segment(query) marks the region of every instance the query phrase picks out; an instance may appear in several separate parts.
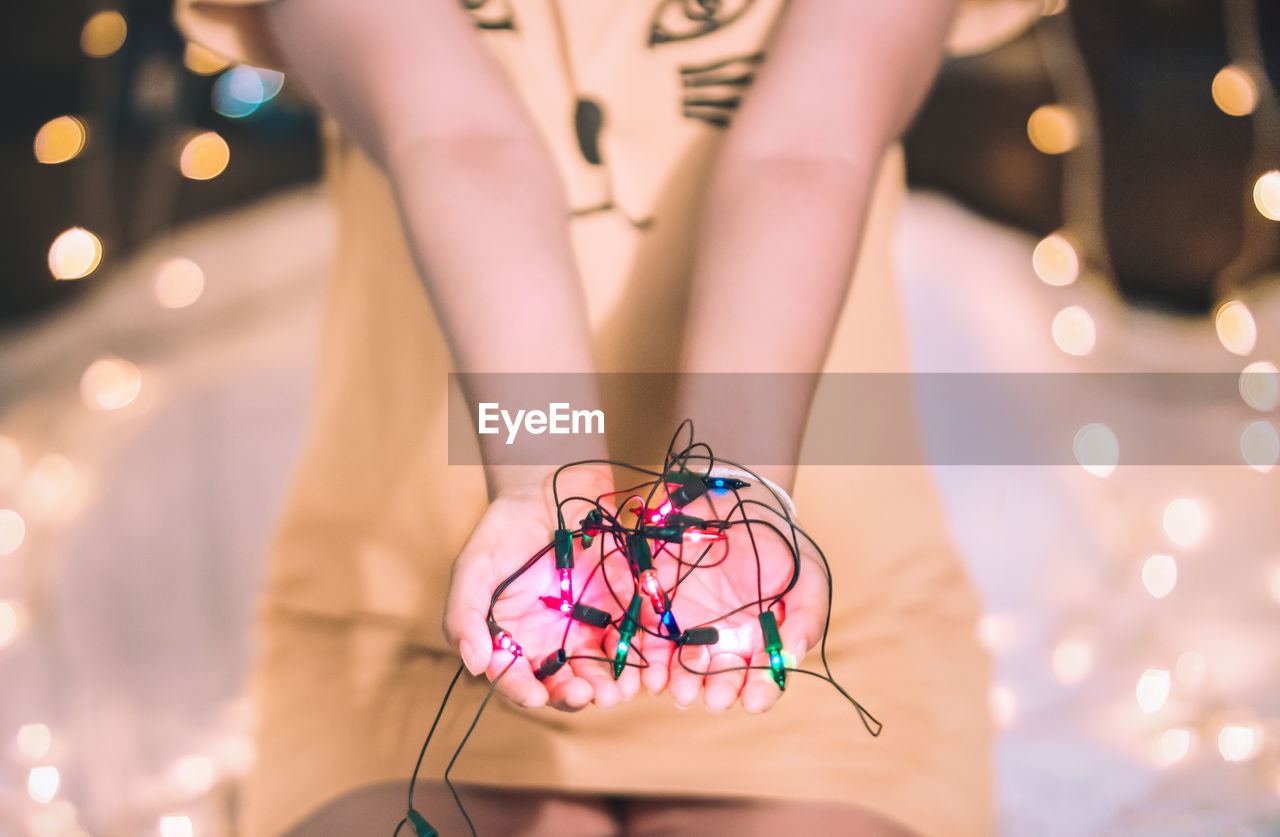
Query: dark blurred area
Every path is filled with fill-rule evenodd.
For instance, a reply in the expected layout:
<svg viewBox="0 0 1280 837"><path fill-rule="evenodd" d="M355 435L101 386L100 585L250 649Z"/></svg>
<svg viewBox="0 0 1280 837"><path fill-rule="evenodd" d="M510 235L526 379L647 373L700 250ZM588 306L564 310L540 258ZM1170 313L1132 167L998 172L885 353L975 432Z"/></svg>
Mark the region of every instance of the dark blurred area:
<svg viewBox="0 0 1280 837"><path fill-rule="evenodd" d="M1028 141L1027 118L1038 106L1063 101L1061 67L1055 76L1048 42L1069 43L1073 28L1083 69L1073 80L1093 98L1099 118L1101 177L1094 189L1106 251L1081 255L1094 268L1109 264L1119 290L1130 302L1176 312L1204 313L1223 290L1222 273L1239 255L1246 226L1260 222L1247 193L1257 168L1259 118L1223 114L1208 93L1216 73L1232 60L1224 11L1233 0L1074 0L1068 9L994 52L949 61L906 142L911 185L944 191L991 218L1043 235L1061 228L1068 157L1098 152L1085 133L1080 148L1065 155L1043 154ZM50 243L69 226L85 226L103 239L101 273L175 226L318 176L320 158L314 119L290 85L251 114L229 119L210 106L220 72L200 76L184 66L184 43L172 24L167 0L135 0L120 3L27 3L11 6L0 59L0 89L9 112L0 131L0 176L8 188L0 219L4 288L0 301L0 328L38 317L83 292L92 282L54 281L47 263ZM88 128L89 143L77 158L54 166L36 162L31 143L41 125L62 114L76 115ZM223 173L206 181L183 178L176 163L183 141L198 129L218 131L232 151ZM81 47L82 27L92 14L117 9L129 25L121 48L106 57L89 57ZM1280 2L1257 2L1257 34L1271 86L1259 92L1269 108L1280 69ZM1271 239L1258 264L1236 265L1230 283L1259 282L1275 271L1279 224L1262 220L1261 234ZM1280 167L1280 135L1272 135L1270 161L1263 169Z"/></svg>

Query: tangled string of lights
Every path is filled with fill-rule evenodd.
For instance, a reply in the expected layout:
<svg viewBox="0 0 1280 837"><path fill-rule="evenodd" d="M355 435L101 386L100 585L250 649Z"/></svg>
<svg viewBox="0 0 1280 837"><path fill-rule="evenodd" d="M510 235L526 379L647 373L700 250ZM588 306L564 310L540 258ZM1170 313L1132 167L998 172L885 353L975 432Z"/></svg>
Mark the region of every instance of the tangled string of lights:
<svg viewBox="0 0 1280 837"><path fill-rule="evenodd" d="M676 664L693 675L706 676L736 671L766 671L779 689L785 691L790 673L807 675L829 683L853 706L870 735L879 736L883 726L834 679L826 657L832 590L831 569L820 547L796 522L790 501L781 490L749 469L716 456L707 444L693 441L693 424L687 420L678 428L664 458L663 470L655 471L613 460L582 460L559 467L551 480L558 525L549 542L494 588L486 618L494 649L511 657L496 676L442 776L473 836L476 829L448 776L503 678L526 653L516 637L496 620L495 610L512 584L550 558L551 582L558 593L540 597L541 605L565 615L565 629L559 647L536 663L533 675L542 682L572 661L605 665L616 681L628 667L645 668L650 664L635 640L638 633L648 642L670 642ZM820 672L797 667L784 648L779 628L786 618L785 599L800 579L802 540L813 549L825 575L827 606L819 649ZM723 572L732 561L753 560L757 597L682 630L677 619L681 587L696 573ZM721 641L720 623L753 610L769 665L747 665L701 671L691 667L682 656L689 646L712 646ZM590 465L609 465L644 477L637 485L595 497L560 496L559 481L567 470ZM464 669L460 664L446 691L417 758L408 790L408 811L395 828L395 837L408 822L418 837L438 837L438 832L414 806L414 789L425 753ZM760 548L766 537L782 545L790 558L790 569L777 589L767 590ZM576 625L598 633L599 655L568 652L569 634ZM574 571L585 558L593 563L583 583L575 589ZM619 575L623 566L631 587L620 590L610 578L610 567ZM771 501L742 496L752 486L765 489ZM699 501L710 511L704 518L683 511ZM746 538L731 548L729 533L742 530ZM571 528L568 509L575 509L582 517ZM690 443L677 450L677 444L687 431ZM615 507L611 501L618 496L626 498ZM663 584L659 569L671 580Z"/></svg>

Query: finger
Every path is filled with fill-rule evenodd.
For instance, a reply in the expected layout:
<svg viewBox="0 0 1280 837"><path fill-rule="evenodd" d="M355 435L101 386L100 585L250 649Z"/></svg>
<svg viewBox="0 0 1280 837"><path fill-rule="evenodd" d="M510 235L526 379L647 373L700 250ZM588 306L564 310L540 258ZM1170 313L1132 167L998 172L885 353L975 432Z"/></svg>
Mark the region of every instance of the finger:
<svg viewBox="0 0 1280 837"><path fill-rule="evenodd" d="M704 703L711 712L721 712L726 710L737 700L745 681L745 659L735 654L718 654L711 658L709 670L716 673L708 675L705 679L703 694Z"/></svg>
<svg viewBox="0 0 1280 837"><path fill-rule="evenodd" d="M527 659L523 656L514 658L508 651L494 651L491 656L490 664L486 673L497 685L497 692L519 706L534 708L546 705L549 697L547 690L535 677Z"/></svg>
<svg viewBox="0 0 1280 837"><path fill-rule="evenodd" d="M454 565L454 573L443 617L444 635L458 651L468 671L475 675L490 669L493 654L492 642L486 621L492 587L485 574L479 570L480 561L468 561L466 551Z"/></svg>
<svg viewBox="0 0 1280 837"><path fill-rule="evenodd" d="M669 679L669 669L672 664L672 656L675 645L672 641L659 640L650 636L646 636L643 650L650 665L640 672L640 678L645 688L652 694L656 695L661 693L667 686Z"/></svg>
<svg viewBox="0 0 1280 837"><path fill-rule="evenodd" d="M628 658L628 662L637 664L626 666L616 680L621 700L631 700L639 690L643 672L652 667L652 660L644 647L632 651Z"/></svg>
<svg viewBox="0 0 1280 837"><path fill-rule="evenodd" d="M585 680L574 675L567 666L563 671L565 676L557 674L555 683L543 682L549 693L548 704L562 711L571 712L578 711L591 702L593 695L592 685Z"/></svg>
<svg viewBox="0 0 1280 837"><path fill-rule="evenodd" d="M575 651L570 662L573 674L588 683L592 691L592 700L598 705L605 708L618 704L624 697L612 674L612 663L598 659L604 656L598 646L583 646ZM605 648L612 648L616 643L616 632L611 641L606 641Z"/></svg>
<svg viewBox="0 0 1280 837"><path fill-rule="evenodd" d="M709 650L705 646L685 647L676 650L669 668L669 690L675 703L679 706L686 708L696 701L701 690L704 678L701 672L708 670L711 658Z"/></svg>
<svg viewBox="0 0 1280 837"><path fill-rule="evenodd" d="M741 702L747 712L757 714L771 709L783 693L772 677L769 655L763 651L757 653L750 661L751 669L747 674L746 681L741 692Z"/></svg>

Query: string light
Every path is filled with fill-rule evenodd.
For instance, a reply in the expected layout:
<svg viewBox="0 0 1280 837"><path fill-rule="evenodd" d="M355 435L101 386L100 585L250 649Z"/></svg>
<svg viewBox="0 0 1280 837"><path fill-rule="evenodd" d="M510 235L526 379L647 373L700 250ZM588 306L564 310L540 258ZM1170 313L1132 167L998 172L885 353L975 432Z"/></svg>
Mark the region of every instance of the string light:
<svg viewBox="0 0 1280 837"><path fill-rule="evenodd" d="M1246 426L1240 435L1240 448L1244 462L1256 471L1263 473L1269 472L1280 460L1280 436L1273 425L1266 421L1255 421Z"/></svg>
<svg viewBox="0 0 1280 837"><path fill-rule="evenodd" d="M38 761L47 755L52 745L52 735L49 727L42 723L33 723L20 726L16 735L16 746L19 753L23 758L32 761Z"/></svg>
<svg viewBox="0 0 1280 837"><path fill-rule="evenodd" d="M1079 129L1076 117L1069 109L1060 105L1052 104L1039 107L1030 115L1027 124L1027 134L1034 147L1043 153L1053 155L1063 154L1075 148L1079 141Z"/></svg>
<svg viewBox="0 0 1280 837"><path fill-rule="evenodd" d="M192 136L185 144L181 151L179 161L180 172L186 177L195 180L207 180L216 177L225 170L229 162L229 148L225 140L216 132L208 131Z"/></svg>
<svg viewBox="0 0 1280 837"><path fill-rule="evenodd" d="M1217 739L1218 749L1223 759L1228 762L1241 762L1250 760L1259 752L1262 739L1262 729L1256 725L1227 724L1220 729Z"/></svg>
<svg viewBox="0 0 1280 837"><path fill-rule="evenodd" d="M1072 284L1078 278L1080 267L1079 257L1074 246L1062 235L1056 233L1043 238L1034 248L1032 258L1033 268L1037 276L1047 284L1055 286L1064 286Z"/></svg>
<svg viewBox="0 0 1280 837"><path fill-rule="evenodd" d="M7 647L16 639L22 627L23 617L23 611L20 604L10 601L0 600L0 649Z"/></svg>
<svg viewBox="0 0 1280 837"><path fill-rule="evenodd" d="M16 511L9 509L0 509L0 557L8 556L17 550L25 540L26 528L24 520Z"/></svg>
<svg viewBox="0 0 1280 837"><path fill-rule="evenodd" d="M1160 747L1163 760L1166 764L1173 764L1183 759L1189 752L1191 740L1191 730L1184 728L1172 728L1164 731L1160 739Z"/></svg>
<svg viewBox="0 0 1280 837"><path fill-rule="evenodd" d="M170 309L177 309L189 306L198 300L202 294L205 286L205 278L202 269L192 260L185 258L173 258L165 262L156 273L153 284L154 297L160 306Z"/></svg>
<svg viewBox="0 0 1280 837"><path fill-rule="evenodd" d="M1174 588L1177 578L1177 567L1173 556L1162 554L1157 554L1149 557L1144 563L1141 574L1143 583L1148 593L1158 600L1167 596Z"/></svg>
<svg viewBox="0 0 1280 837"><path fill-rule="evenodd" d="M81 121L71 116L59 116L47 122L37 131L33 144L34 156L39 163L52 165L66 162L77 157L87 144L87 130Z"/></svg>
<svg viewBox="0 0 1280 837"><path fill-rule="evenodd" d="M78 279L89 275L99 266L102 256L102 248L100 240L92 232L80 227L73 227L66 230L56 238L50 248L48 258L49 269L55 279L64 280Z"/></svg>
<svg viewBox="0 0 1280 837"><path fill-rule="evenodd" d="M1242 67L1230 64L1220 70L1214 77L1211 87L1211 94L1214 102L1224 113L1234 116L1245 116L1253 112L1258 102L1258 88L1252 76Z"/></svg>
<svg viewBox="0 0 1280 837"><path fill-rule="evenodd" d="M1153 714L1164 706L1169 695L1171 682L1169 671L1162 669L1149 668L1145 670L1139 679L1136 689L1136 698L1140 708L1145 714Z"/></svg>
<svg viewBox="0 0 1280 837"><path fill-rule="evenodd" d="M27 788L29 796L38 803L46 804L52 801L57 792L60 781L59 771L54 766L38 766L31 769L28 775Z"/></svg>
<svg viewBox="0 0 1280 837"><path fill-rule="evenodd" d="M120 12L113 10L105 10L92 15L82 27L80 40L81 48L86 55L98 58L110 56L120 49L127 37L127 24Z"/></svg>
<svg viewBox="0 0 1280 837"><path fill-rule="evenodd" d="M1100 478L1106 478L1113 473L1118 463L1119 455L1119 443L1113 431L1105 424L1095 423L1079 428L1073 440L1073 453L1078 463L1089 473Z"/></svg>
<svg viewBox="0 0 1280 837"><path fill-rule="evenodd" d="M1257 338L1257 327L1251 312L1245 304L1238 300L1230 300L1219 307L1215 317L1215 326L1219 340L1225 349L1237 355L1246 356L1253 351Z"/></svg>
<svg viewBox="0 0 1280 837"><path fill-rule="evenodd" d="M1269 220L1280 221L1280 171L1272 170L1260 176L1256 181L1253 188L1253 198L1257 211Z"/></svg>
<svg viewBox="0 0 1280 837"><path fill-rule="evenodd" d="M1264 412L1273 410L1280 405L1280 371L1273 363L1266 361L1257 361L1247 365L1241 373L1239 381L1239 390L1242 398L1246 404L1255 409Z"/></svg>
<svg viewBox="0 0 1280 837"><path fill-rule="evenodd" d="M1207 536L1209 524L1207 513L1201 503L1191 498L1180 498L1172 501L1166 506L1162 518L1163 529L1170 540L1177 545L1186 548L1192 548L1201 544Z"/></svg>
<svg viewBox="0 0 1280 837"><path fill-rule="evenodd" d="M93 410L110 411L124 408L135 400L141 388L141 373L135 365L121 358L109 356L94 361L82 375L80 386L81 397L86 406Z"/></svg>
<svg viewBox="0 0 1280 837"><path fill-rule="evenodd" d="M1052 334L1055 344L1063 351L1074 356L1086 356L1093 350L1096 340L1096 329L1092 317L1080 306L1070 306L1058 312L1052 323Z"/></svg>

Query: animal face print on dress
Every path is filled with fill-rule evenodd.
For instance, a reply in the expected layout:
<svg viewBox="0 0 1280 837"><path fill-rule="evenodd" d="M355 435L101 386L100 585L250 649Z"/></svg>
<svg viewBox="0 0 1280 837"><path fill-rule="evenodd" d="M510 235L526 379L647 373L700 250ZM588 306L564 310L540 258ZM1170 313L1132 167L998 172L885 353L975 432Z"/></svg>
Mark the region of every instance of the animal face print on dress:
<svg viewBox="0 0 1280 837"><path fill-rule="evenodd" d="M753 4L755 0L661 0L654 14L650 28L649 41L650 46L671 42L687 40L710 34L735 21Z"/></svg>
<svg viewBox="0 0 1280 837"><path fill-rule="evenodd" d="M514 15L507 0L460 0L461 6L470 13L477 27L482 29L495 30L515 30L515 24Z"/></svg>

